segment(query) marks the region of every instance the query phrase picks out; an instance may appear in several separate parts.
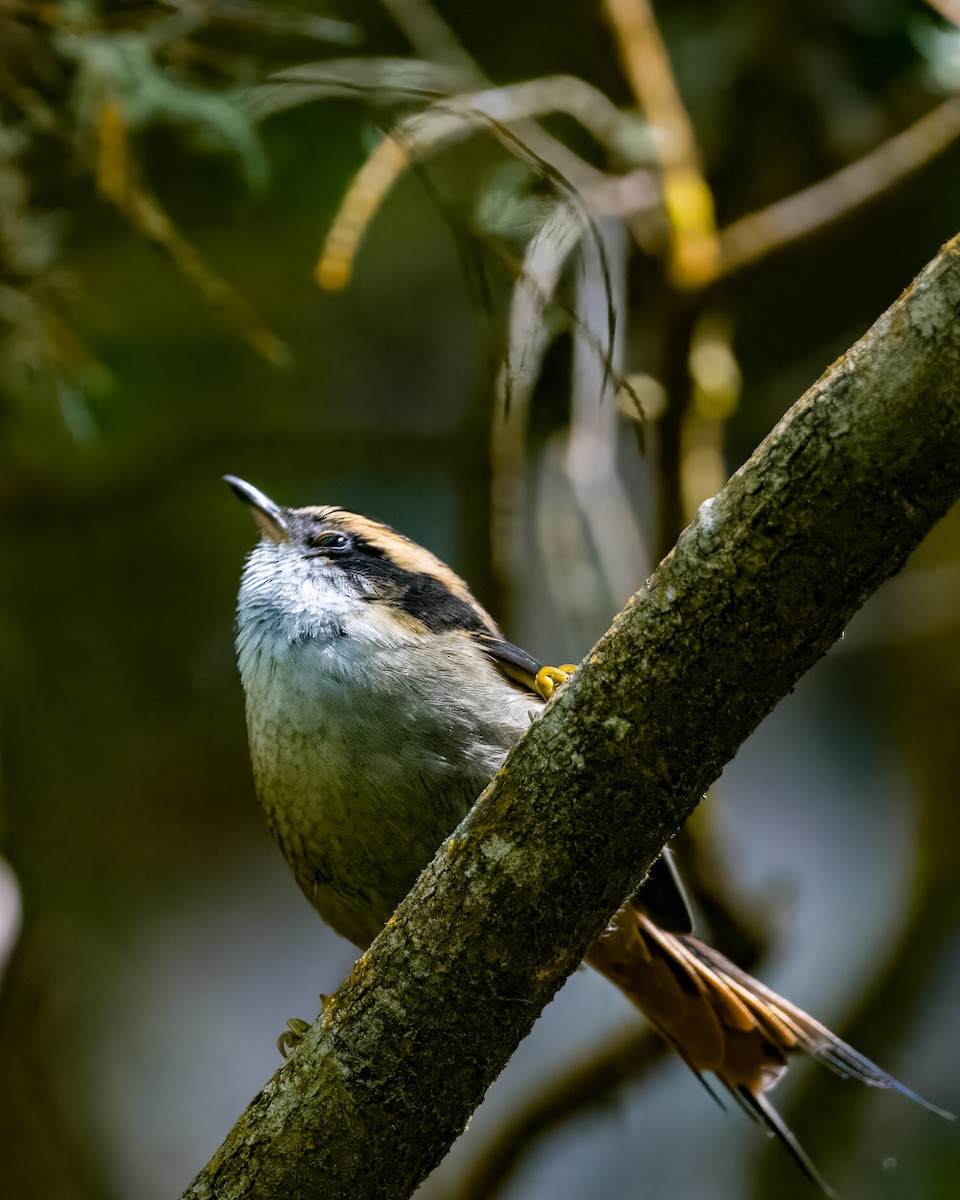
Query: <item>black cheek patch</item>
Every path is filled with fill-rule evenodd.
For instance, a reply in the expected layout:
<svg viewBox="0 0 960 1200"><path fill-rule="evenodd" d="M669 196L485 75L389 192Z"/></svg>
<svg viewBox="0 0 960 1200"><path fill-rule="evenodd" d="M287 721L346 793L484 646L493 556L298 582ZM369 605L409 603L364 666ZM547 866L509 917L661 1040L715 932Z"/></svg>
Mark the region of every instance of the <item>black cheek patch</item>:
<svg viewBox="0 0 960 1200"><path fill-rule="evenodd" d="M381 599L391 602L401 612L422 624L429 633L438 634L451 631L490 632L485 621L468 602L458 597L442 582L429 573L412 571L398 565L376 547L357 538L354 549L362 559L362 569Z"/></svg>
<svg viewBox="0 0 960 1200"><path fill-rule="evenodd" d="M418 574L402 571L407 580L397 596L400 610L421 622L430 633L437 634L450 631L487 631L487 626L471 605L453 594L439 581L429 574Z"/></svg>

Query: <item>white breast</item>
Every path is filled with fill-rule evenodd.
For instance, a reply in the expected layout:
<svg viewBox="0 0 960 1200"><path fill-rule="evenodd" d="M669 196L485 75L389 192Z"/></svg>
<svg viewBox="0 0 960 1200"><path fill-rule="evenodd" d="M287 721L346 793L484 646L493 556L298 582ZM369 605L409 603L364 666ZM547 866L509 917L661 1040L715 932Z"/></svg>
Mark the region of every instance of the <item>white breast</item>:
<svg viewBox="0 0 960 1200"><path fill-rule="evenodd" d="M238 653L257 790L273 830L304 891L329 923L361 946L371 941L442 841L457 824L540 708L539 701L507 683L477 645L459 633L425 637L410 634L398 645L396 629L380 629L367 602L333 589L323 596L323 606L295 580L278 587L276 558L263 566L253 556L245 574L238 613ZM264 569L269 572L269 589L262 587Z"/></svg>

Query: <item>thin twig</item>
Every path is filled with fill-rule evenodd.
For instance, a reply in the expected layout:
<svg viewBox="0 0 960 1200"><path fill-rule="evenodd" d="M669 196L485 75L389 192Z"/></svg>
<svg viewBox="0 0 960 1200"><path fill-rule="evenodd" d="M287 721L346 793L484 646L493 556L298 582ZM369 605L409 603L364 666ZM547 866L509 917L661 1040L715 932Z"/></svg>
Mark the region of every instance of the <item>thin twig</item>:
<svg viewBox="0 0 960 1200"><path fill-rule="evenodd" d="M719 233L720 257L717 276L725 276L838 220L893 187L946 149L960 137L960 97L951 97L906 129L883 143L868 154L814 185L732 223Z"/></svg>
<svg viewBox="0 0 960 1200"><path fill-rule="evenodd" d="M315 40L343 44L355 44L363 39L363 29L357 24L304 12L274 4L258 3L253 0L231 0L227 3L207 0L160 0L166 6L224 24L280 36L292 35Z"/></svg>
<svg viewBox="0 0 960 1200"><path fill-rule="evenodd" d="M511 297L506 350L498 378L498 401L491 423L491 477L490 490L492 567L509 609L511 593L525 565L528 504L527 438L533 393L552 335L544 319L545 308L553 302L565 264L580 238L579 222L566 205L558 203L526 246Z"/></svg>
<svg viewBox="0 0 960 1200"><path fill-rule="evenodd" d="M342 290L350 280L354 260L363 236L386 195L411 162L408 142L399 131L385 136L366 160L351 183L326 238L315 272L316 281L321 288L330 291Z"/></svg>
<svg viewBox="0 0 960 1200"><path fill-rule="evenodd" d="M588 341L577 337L573 349L571 415L564 469L591 541L611 599L634 592L650 571L649 555L637 517L620 476L617 463L617 437L620 423L609 375ZM611 271L604 276L592 246L584 247L585 268L577 283L577 310L580 324L602 340L607 307L611 299L620 318L612 348L614 372L622 373L627 309L627 242L621 222L606 221L599 225Z"/></svg>
<svg viewBox="0 0 960 1200"><path fill-rule="evenodd" d="M354 180L339 208L325 240L315 274L319 286L332 290L343 288L349 281L355 256L364 232L386 195L410 163L407 152L403 147L405 139L402 134L393 139L398 145L394 150L385 147L390 135L372 153ZM405 34L419 59L436 61L452 67L463 76L463 86L470 88L484 86L488 80L463 46L452 29L427 0L380 0L398 28Z"/></svg>
<svg viewBox="0 0 960 1200"><path fill-rule="evenodd" d="M452 29L432 5L425 0L381 0L382 7L386 9L396 25L404 34L420 57L453 66L463 74L466 82L472 80L474 85L483 84L485 78L477 63L468 52Z"/></svg>
<svg viewBox="0 0 960 1200"><path fill-rule="evenodd" d="M390 189L409 164L412 143L416 141L420 151L464 130L446 123L426 137L422 118L415 138L409 121L391 135L406 149L401 153L378 147L356 177L332 223L316 269L316 278L322 287L339 289L349 281L355 255L366 228ZM525 119L556 107L556 96L533 105L530 112L518 111L524 90L543 86L544 80L512 88L486 89L481 96L462 96L447 102L451 109L458 105L463 114L506 99L512 110L490 114L504 123L521 120L523 126L512 130L518 137L527 139L531 151L571 178L579 188L608 178L539 127ZM489 84L488 79L449 26L427 0L381 0L422 60L436 60L462 74L464 88L472 92ZM566 80L560 94L593 93L586 106L589 115L602 110L601 122L605 128L611 124L610 112L617 113L605 96L578 79L579 88L572 88ZM641 211L649 197L645 194L638 196ZM590 128L590 115L584 123Z"/></svg>
<svg viewBox="0 0 960 1200"><path fill-rule="evenodd" d="M219 310L256 352L275 366L287 366L290 356L288 348L265 323L240 293L206 261L199 251L183 237L156 198L136 183L133 177L126 122L118 104L108 101L100 110L98 124L97 185L102 195L113 202L135 228L168 255L181 272L196 288L206 303Z"/></svg>
<svg viewBox="0 0 960 1200"><path fill-rule="evenodd" d="M510 152L541 169L568 184L571 191L637 212L651 207L656 200L646 172L615 189L605 186L612 178L592 167L534 125L531 119L556 111L573 116L602 145L623 157L642 140L636 136L636 122L618 111L604 94L576 77L557 76L443 97L395 125L358 171L330 227L315 273L320 286L334 291L347 285L360 241L387 194L414 159L421 159L454 141L471 137L479 127L493 132ZM311 96L311 83L295 80L287 73L300 98ZM318 95L325 84L317 72L312 79ZM411 91L410 99L424 99L423 94ZM361 93L368 85L358 83L354 89ZM275 98L267 100L275 108L280 107ZM334 86L344 87L340 75Z"/></svg>
<svg viewBox="0 0 960 1200"><path fill-rule="evenodd" d="M604 9L615 34L627 78L659 144L664 180L664 201L673 234L671 274L679 288L699 287L714 275L719 258L712 195L701 168L693 126L683 104L668 55L649 0L604 0Z"/></svg>

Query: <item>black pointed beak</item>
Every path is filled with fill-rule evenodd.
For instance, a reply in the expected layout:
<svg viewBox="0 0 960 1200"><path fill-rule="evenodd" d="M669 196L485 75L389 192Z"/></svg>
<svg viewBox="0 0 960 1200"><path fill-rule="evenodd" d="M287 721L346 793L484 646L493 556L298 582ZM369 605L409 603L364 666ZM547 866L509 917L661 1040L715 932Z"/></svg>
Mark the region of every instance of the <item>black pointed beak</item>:
<svg viewBox="0 0 960 1200"><path fill-rule="evenodd" d="M224 475L224 479L229 485L237 497L250 509L252 517L264 535L275 543L280 543L289 540L289 530L281 508L258 489L246 481L231 475Z"/></svg>

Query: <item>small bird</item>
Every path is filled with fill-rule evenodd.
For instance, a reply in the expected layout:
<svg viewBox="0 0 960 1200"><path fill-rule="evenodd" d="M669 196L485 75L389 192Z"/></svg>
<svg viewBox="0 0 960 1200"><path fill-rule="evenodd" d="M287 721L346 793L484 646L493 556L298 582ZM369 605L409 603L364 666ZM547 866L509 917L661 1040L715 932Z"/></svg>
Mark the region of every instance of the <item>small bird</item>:
<svg viewBox="0 0 960 1200"><path fill-rule="evenodd" d="M572 666L547 668L506 638L460 577L434 555L388 526L333 506L282 508L250 484L229 475L225 479L250 511L263 536L246 561L238 602L237 648L255 782L269 825L302 891L331 928L365 950L445 839L459 823ZM637 893L616 913L587 954L587 962L621 989L702 1081L710 1073L748 1113L783 1143L808 1177L827 1195L834 1195L767 1098L795 1053L807 1053L839 1075L898 1092L946 1117L808 1015L770 990L692 934L689 909L667 851Z"/></svg>

